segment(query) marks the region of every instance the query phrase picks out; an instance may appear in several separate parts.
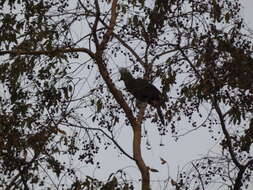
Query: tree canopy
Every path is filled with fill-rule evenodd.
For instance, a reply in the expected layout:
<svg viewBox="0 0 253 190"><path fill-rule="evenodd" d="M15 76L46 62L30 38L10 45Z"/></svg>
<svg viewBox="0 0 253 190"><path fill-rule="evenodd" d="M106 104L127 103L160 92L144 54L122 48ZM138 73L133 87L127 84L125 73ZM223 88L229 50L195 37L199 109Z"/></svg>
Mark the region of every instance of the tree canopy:
<svg viewBox="0 0 253 190"><path fill-rule="evenodd" d="M74 1L62 0L1 0L0 5L0 158L0 187L6 189L31 189L35 188L62 189L133 189L134 185L126 176L123 169L113 173L104 182L84 174L85 170L74 167L72 163L77 163L83 167L91 164L99 166L99 162L95 162L96 154L103 148L114 146L127 158L134 161L139 171L143 190L153 189L149 172L158 172L145 163L141 147L144 127L156 127L160 135L166 138L182 138L190 132L207 127L210 135L217 144L217 153L208 153L204 156L192 161L175 177L169 178L171 186L176 189L209 189L217 186L235 190L246 189L252 181L253 155L251 148L253 141L253 74L252 33L248 31L241 13L241 5L239 0L171 0L165 1L131 0L78 0ZM119 80L119 67L127 67L133 76L144 78L157 86L167 98L164 114L165 125L161 124L154 109L147 105L138 107ZM129 153L118 142L114 131L120 126L128 127L133 133L133 139L129 139L134 154ZM181 124L187 122L187 131L183 136ZM162 164L167 162L161 158Z"/></svg>

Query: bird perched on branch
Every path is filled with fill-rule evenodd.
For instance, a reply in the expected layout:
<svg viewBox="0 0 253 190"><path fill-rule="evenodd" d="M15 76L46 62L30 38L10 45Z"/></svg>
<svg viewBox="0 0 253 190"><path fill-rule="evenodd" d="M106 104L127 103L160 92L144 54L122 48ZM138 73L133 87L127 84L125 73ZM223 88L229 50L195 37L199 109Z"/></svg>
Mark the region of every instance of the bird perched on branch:
<svg viewBox="0 0 253 190"><path fill-rule="evenodd" d="M149 104L157 109L157 112L160 119L163 125L164 125L164 120L163 115L161 109L161 107L165 108L165 99L161 92L152 84L147 80L139 78L135 79L127 69L123 68L122 67L119 71L121 75L121 80L123 80L125 84L127 90L138 100Z"/></svg>

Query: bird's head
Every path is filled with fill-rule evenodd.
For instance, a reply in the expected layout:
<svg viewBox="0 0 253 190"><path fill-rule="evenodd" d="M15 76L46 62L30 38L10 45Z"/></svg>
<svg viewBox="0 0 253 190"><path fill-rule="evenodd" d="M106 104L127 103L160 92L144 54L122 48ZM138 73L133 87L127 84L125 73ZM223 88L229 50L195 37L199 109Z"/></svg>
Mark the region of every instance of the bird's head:
<svg viewBox="0 0 253 190"><path fill-rule="evenodd" d="M124 80L123 81L132 79L133 78L130 72L125 68L120 68L119 71L121 75L120 80Z"/></svg>

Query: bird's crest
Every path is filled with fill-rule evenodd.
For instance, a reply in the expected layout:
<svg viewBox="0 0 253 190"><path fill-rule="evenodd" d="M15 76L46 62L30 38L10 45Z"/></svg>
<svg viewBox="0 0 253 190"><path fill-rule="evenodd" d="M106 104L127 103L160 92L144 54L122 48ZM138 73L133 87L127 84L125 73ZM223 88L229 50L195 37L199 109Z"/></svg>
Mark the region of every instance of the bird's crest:
<svg viewBox="0 0 253 190"><path fill-rule="evenodd" d="M120 80L127 81L129 81L133 79L133 78L131 74L128 70L129 69L124 68L120 68L119 70L120 74L121 75Z"/></svg>

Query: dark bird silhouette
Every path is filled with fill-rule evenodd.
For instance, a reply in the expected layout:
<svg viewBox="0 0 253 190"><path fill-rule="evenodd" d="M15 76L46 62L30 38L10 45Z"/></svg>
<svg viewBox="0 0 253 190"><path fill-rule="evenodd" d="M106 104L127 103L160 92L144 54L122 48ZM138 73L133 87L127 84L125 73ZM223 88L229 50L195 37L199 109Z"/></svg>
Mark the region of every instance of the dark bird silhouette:
<svg viewBox="0 0 253 190"><path fill-rule="evenodd" d="M163 125L164 125L164 118L161 109L161 107L165 108L165 99L161 92L152 84L147 80L139 78L135 79L127 69L123 68L122 68L119 70L121 75L121 80L123 80L125 84L127 90L138 100L149 104L157 109L157 112L160 119Z"/></svg>

